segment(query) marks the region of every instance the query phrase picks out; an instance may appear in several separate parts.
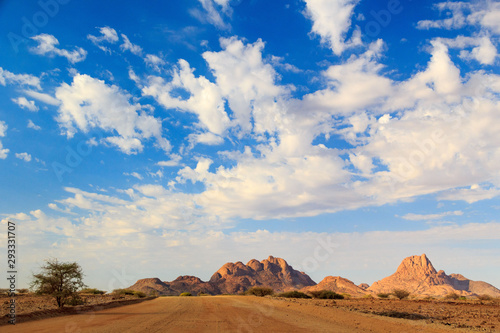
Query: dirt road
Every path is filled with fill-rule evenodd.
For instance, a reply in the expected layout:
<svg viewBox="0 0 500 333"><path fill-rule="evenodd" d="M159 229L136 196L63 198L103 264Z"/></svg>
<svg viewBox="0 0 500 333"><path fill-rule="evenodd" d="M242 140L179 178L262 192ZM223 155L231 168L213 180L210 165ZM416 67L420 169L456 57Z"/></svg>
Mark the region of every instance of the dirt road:
<svg viewBox="0 0 500 333"><path fill-rule="evenodd" d="M448 329L419 321L381 317L351 312L336 308L294 303L273 299L245 296L216 296L214 297L163 297L137 304L82 314L34 321L1 327L2 332L113 332L145 332L149 333L158 332L385 332L451 332Z"/></svg>

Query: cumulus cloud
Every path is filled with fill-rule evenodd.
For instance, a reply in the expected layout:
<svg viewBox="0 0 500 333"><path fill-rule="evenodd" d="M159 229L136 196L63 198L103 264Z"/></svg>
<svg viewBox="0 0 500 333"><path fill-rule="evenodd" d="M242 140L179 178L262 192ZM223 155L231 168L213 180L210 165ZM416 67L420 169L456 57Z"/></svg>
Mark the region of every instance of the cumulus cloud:
<svg viewBox="0 0 500 333"><path fill-rule="evenodd" d="M198 0L202 6L204 11L201 11L197 9L191 9L190 11L191 15L199 20L204 23L206 22L215 26L220 29L225 30L230 30L230 25L224 21L223 16L229 17L232 11L229 5L231 0Z"/></svg>
<svg viewBox="0 0 500 333"><path fill-rule="evenodd" d="M168 140L162 137L162 121L147 113L147 109L139 104L133 104L129 102L131 96L116 86L104 84L105 82L86 75L76 74L71 85L64 83L56 89L56 98L61 101L58 112L57 120L68 137L72 137L77 131L87 132L94 127L109 132L119 134L104 138L104 141L116 146L123 152L127 154L134 154L143 150L142 140L154 138L161 149L169 152L170 146Z"/></svg>
<svg viewBox="0 0 500 333"><path fill-rule="evenodd" d="M205 133L196 134L194 133L189 135L188 140L191 142L192 146L193 146L199 143L201 144L210 145L219 145L223 143L224 139L221 137L212 133L207 132Z"/></svg>
<svg viewBox="0 0 500 333"><path fill-rule="evenodd" d="M276 85L277 74L273 67L262 60L262 52L265 45L261 39L252 44L247 44L235 37L230 38L221 38L220 42L222 50L218 52L203 52L203 57L209 65L216 79L216 83L222 95L227 101L233 115L231 127L239 126L242 133L266 133L274 133L278 127L285 125L281 116L284 112L281 102L281 97L289 93L288 88Z"/></svg>
<svg viewBox="0 0 500 333"><path fill-rule="evenodd" d="M133 173L124 173L124 175L129 176L135 177L136 178L140 180L143 180L143 176L136 172L131 172Z"/></svg>
<svg viewBox="0 0 500 333"><path fill-rule="evenodd" d="M448 14L449 18L438 20L425 20L419 21L417 27L420 29L425 29L438 28L451 30L452 29L460 29L467 25L475 25L486 31L495 34L500 34L500 3L493 1L461 2L453 2L449 1L440 3L434 5L435 9L442 13Z"/></svg>
<svg viewBox="0 0 500 333"><path fill-rule="evenodd" d="M159 166L168 167L172 167L179 166L182 159L182 156L181 156L177 154L171 154L170 157L172 159L165 161L161 161L156 164Z"/></svg>
<svg viewBox="0 0 500 333"><path fill-rule="evenodd" d="M450 189L439 194L438 199L441 200L460 201L464 201L470 204L478 201L483 200L491 199L500 195L500 188L493 186L485 184L482 185L474 184L469 187L465 188Z"/></svg>
<svg viewBox="0 0 500 333"><path fill-rule="evenodd" d="M141 56L142 54L142 48L139 46L130 42L129 38L126 35L122 34L121 34L122 40L123 38L123 42L120 46L121 50L124 51L129 51L134 54L138 56Z"/></svg>
<svg viewBox="0 0 500 333"><path fill-rule="evenodd" d="M33 122L30 118L28 121L27 128L30 128L36 130L41 130L41 127L33 123Z"/></svg>
<svg viewBox="0 0 500 333"><path fill-rule="evenodd" d="M4 149L1 140L0 142L0 159L6 159L8 154L10 150L8 149ZM0 121L0 137L5 137L8 127L4 121Z"/></svg>
<svg viewBox="0 0 500 333"><path fill-rule="evenodd" d="M117 193L106 195L66 187L69 196L49 204L50 209L62 214L53 215L40 210L8 216L10 220L23 222L25 233L21 240L27 249L43 250L47 255L63 254L62 261L76 258L84 266L95 267L96 275L89 269L89 276L96 279L96 286L102 289L109 289L106 278L101 277L102 272L110 273L110 263L120 262L120 267L133 272L139 267L142 272L150 271L166 280L175 279L178 275L190 273L185 271L186 264L191 267L203 260L205 268L198 272L205 281L218 268L228 261L247 260L253 258L264 259L270 254L284 258L296 269L302 270L318 281L331 273L332 269L358 283L365 282L371 283L393 272L404 256L426 253L436 266L449 272L459 272L473 279L478 270L490 271L492 265L500 264L498 256L483 249L470 250L477 242L495 244L500 238L500 223L469 223L459 226L436 226L417 231L381 231L346 233L290 232L271 232L267 230L235 231L226 229L233 224L208 217L193 203L191 195L170 191L158 185L143 185L121 190ZM26 266L38 266L39 259L31 250L24 260ZM499 279L490 273L480 278L494 284ZM164 271L155 264L159 259L166 263ZM167 258L178 258L183 256L187 259L180 265L178 260ZM145 276L135 276L124 287ZM60 237L60 241L53 242L53 235ZM78 216L70 214L74 210L80 211ZM165 252L157 249L167 249L169 256L165 256ZM451 249L447 244L455 244Z"/></svg>
<svg viewBox="0 0 500 333"><path fill-rule="evenodd" d="M8 84L14 84L24 86L29 86L41 90L40 81L38 77L28 74L15 74L11 72L0 67L0 85L5 86Z"/></svg>
<svg viewBox="0 0 500 333"><path fill-rule="evenodd" d="M347 49L355 46L362 45L361 37L359 30L355 31L350 40L347 40L347 33L351 27L351 19L358 0L305 0L306 4L306 14L313 22L312 32L320 36L322 43L328 45L336 55L340 55Z"/></svg>
<svg viewBox="0 0 500 333"><path fill-rule="evenodd" d="M38 55L57 56L55 55L64 57L71 63L76 63L85 60L87 52L79 46L72 51L57 48L57 45L59 45L59 41L52 35L46 34L41 34L30 38L34 40L39 43L36 47L30 48L30 51Z"/></svg>
<svg viewBox="0 0 500 333"><path fill-rule="evenodd" d="M327 112L331 114L349 114L359 110L363 110L368 107L382 103L385 99L393 93L393 84L391 80L380 74L384 67L377 60L383 46L383 42L379 40L370 46L369 50L359 56L352 56L345 62L341 64L330 66L327 70L323 72L323 76L328 86L326 89L320 90L305 96L303 100L303 107L311 111L318 111Z"/></svg>
<svg viewBox="0 0 500 333"><path fill-rule="evenodd" d="M193 70L187 61L180 59L177 67L173 69L171 81L167 82L162 77L150 76L148 84L142 89L143 94L153 96L161 105L167 109L176 109L180 111L189 112L196 114L199 120L199 126L215 134L222 135L229 125L229 118L226 113L222 96L219 88L203 76L196 77Z"/></svg>
<svg viewBox="0 0 500 333"><path fill-rule="evenodd" d="M16 98L12 98L11 100L19 106L24 109L26 109L32 112L36 112L40 109L35 105L35 102L31 100L28 100L24 97L20 97Z"/></svg>
<svg viewBox="0 0 500 333"><path fill-rule="evenodd" d="M161 68L161 66L165 65L165 61L159 57L155 55L149 54L148 53L144 59L144 60L147 65L151 67L156 71L160 72Z"/></svg>
<svg viewBox="0 0 500 333"><path fill-rule="evenodd" d="M26 162L30 162L32 158L31 155L25 152L21 153L17 153L16 152L15 157L22 160Z"/></svg>
<svg viewBox="0 0 500 333"><path fill-rule="evenodd" d="M112 51L108 48L102 45L104 42L113 44L117 42L119 39L118 35L115 29L106 26L104 27L100 27L99 30L101 34L101 36L94 36L89 34L87 37L92 43L102 50L106 52L110 52Z"/></svg>
<svg viewBox="0 0 500 333"><path fill-rule="evenodd" d="M490 38L486 36L480 37L471 37L459 36L453 39L438 38L437 40L450 48L456 48L461 49L460 56L462 59L471 60L473 59L484 65L491 65L494 63L497 56L497 49L493 44ZM465 49L473 47L470 51Z"/></svg>

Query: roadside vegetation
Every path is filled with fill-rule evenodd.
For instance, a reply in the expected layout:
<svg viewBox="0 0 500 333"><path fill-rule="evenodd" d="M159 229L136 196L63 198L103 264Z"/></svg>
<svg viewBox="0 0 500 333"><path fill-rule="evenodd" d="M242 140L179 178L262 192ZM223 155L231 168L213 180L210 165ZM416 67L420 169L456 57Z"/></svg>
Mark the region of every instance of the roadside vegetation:
<svg viewBox="0 0 500 333"><path fill-rule="evenodd" d="M262 297L269 295L273 295L274 293L274 292L272 288L264 287L254 287L250 288L244 292L244 295L252 295Z"/></svg>
<svg viewBox="0 0 500 333"><path fill-rule="evenodd" d="M344 299L344 296L342 295L329 290L321 290L319 291L312 291L308 292L313 298L320 299Z"/></svg>
<svg viewBox="0 0 500 333"><path fill-rule="evenodd" d="M30 287L36 294L43 295L50 295L54 297L58 307L62 307L66 304L72 305L80 303L80 297L77 291L87 286L83 282L83 271L79 264L75 262L60 262L56 259L51 259L46 261L45 265L41 267L41 272L37 274L33 274L32 280Z"/></svg>
<svg viewBox="0 0 500 333"><path fill-rule="evenodd" d="M304 293L297 291L290 291L288 292L284 292L277 295L278 297L293 298L302 298L309 299L312 297Z"/></svg>
<svg viewBox="0 0 500 333"><path fill-rule="evenodd" d="M398 289L394 289L392 293L395 297L401 300L404 299L408 298L410 296L410 292L406 291L408 290Z"/></svg>

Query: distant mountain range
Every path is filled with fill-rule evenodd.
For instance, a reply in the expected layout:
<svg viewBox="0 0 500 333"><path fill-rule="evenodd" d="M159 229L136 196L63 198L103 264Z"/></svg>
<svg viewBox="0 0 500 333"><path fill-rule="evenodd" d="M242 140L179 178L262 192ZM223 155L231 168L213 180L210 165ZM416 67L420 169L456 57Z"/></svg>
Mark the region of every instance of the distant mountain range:
<svg viewBox="0 0 500 333"><path fill-rule="evenodd" d="M255 286L271 287L275 292L298 290L305 292L317 290L331 290L338 293L347 293L353 296L361 296L368 294L389 293L396 289L404 289L417 296L443 296L449 293L454 292L463 296L470 296L486 294L495 297L500 297L500 290L485 282L470 280L459 274L446 275L444 271L436 271L432 264L424 253L420 256L412 256L404 259L394 274L376 282L371 287L364 283L358 286L348 279L338 276L327 276L317 285L306 273L295 270L284 259L272 257L261 261L252 259L246 265L241 262L227 263L211 276L209 281L205 282L195 276L181 276L170 282L162 281L158 278L150 278L138 280L130 289L147 293L154 292L160 295L178 295L183 292L197 294L201 292L214 295L219 294L237 294Z"/></svg>

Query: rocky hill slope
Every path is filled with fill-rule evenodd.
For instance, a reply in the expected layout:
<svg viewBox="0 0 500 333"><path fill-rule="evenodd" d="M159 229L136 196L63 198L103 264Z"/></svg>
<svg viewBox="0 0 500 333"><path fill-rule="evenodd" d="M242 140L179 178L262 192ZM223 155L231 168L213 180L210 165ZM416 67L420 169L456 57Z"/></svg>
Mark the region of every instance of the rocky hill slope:
<svg viewBox="0 0 500 333"><path fill-rule="evenodd" d="M284 259L271 257L260 262L254 259L250 260L245 266L242 262L231 263L227 263L214 273L209 281L205 282L198 278L193 276L181 276L171 282L163 281L157 278L149 278L139 280L133 285L129 289L145 292L147 294L155 292L160 295L178 295L183 292L188 292L195 294L202 292L210 294L236 294L244 291L254 286L260 286L271 287L276 292L298 289L308 286L317 285L307 274L294 270Z"/></svg>
<svg viewBox="0 0 500 333"><path fill-rule="evenodd" d="M338 293L347 293L353 296L361 296L367 294L390 293L395 289L404 289L416 296L443 296L452 292L465 296L469 296L486 294L495 297L500 297L500 290L485 282L470 280L459 274L446 275L444 271L437 271L425 254L420 256L412 256L404 259L394 274L376 282L371 286L364 284L357 286L350 280L337 276L328 276L317 284L305 273L296 270L283 259L271 256L267 259L260 261L252 259L246 265L241 262L227 263L214 273L209 281L205 282L194 276L181 276L170 282L154 278L138 280L130 289L141 291L147 294L154 293L161 295L178 295L183 292L189 292L194 295L201 292L214 295L219 294L237 294L255 286L271 287L275 292L280 292L292 290L300 290L304 292L320 290L331 290Z"/></svg>
<svg viewBox="0 0 500 333"><path fill-rule="evenodd" d="M211 276L210 283L217 287L221 293L228 293L230 294L242 292L253 286L264 286L273 288L274 292L279 292L298 289L308 286L312 286L316 284L307 274L294 270L284 259L271 257L260 262L254 259L250 260L245 266L242 262L228 263L223 266L215 273Z"/></svg>
<svg viewBox="0 0 500 333"><path fill-rule="evenodd" d="M345 293L349 294L353 296L361 296L367 294L368 292L356 285L351 281L347 279L343 278L339 276L328 276L316 285L307 287L301 289L302 292L306 292L324 290L330 290L340 294Z"/></svg>
<svg viewBox="0 0 500 333"><path fill-rule="evenodd" d="M500 290L485 282L479 281L472 281L458 274L447 275L443 270L437 271L424 253L420 256L413 256L405 258L399 266L396 272L390 276L374 283L367 290L374 293L390 293L394 289L404 289L415 295L428 296L443 296L452 292L465 296L485 294L496 297L500 297Z"/></svg>

